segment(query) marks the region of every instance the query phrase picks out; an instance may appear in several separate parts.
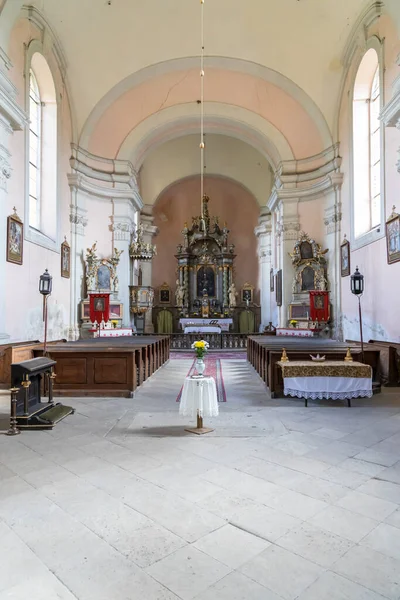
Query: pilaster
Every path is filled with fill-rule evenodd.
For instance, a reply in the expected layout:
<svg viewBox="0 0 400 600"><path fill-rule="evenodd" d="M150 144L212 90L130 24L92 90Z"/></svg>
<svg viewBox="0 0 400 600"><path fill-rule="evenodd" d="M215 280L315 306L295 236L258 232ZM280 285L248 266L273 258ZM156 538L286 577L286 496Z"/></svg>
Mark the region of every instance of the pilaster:
<svg viewBox="0 0 400 600"><path fill-rule="evenodd" d="M7 223L7 215L12 212L12 204L8 200L8 183L12 173L12 158L8 148L10 135L17 131L22 131L27 124L28 120L26 115L19 106L17 102L17 90L8 77L8 71L12 65L4 52L0 47L0 283L0 341L10 338L6 331L7 322L10 322L10 315L6 315L6 291L8 286L5 285L6 279L6 271L7 267L5 259L6 255Z"/></svg>
<svg viewBox="0 0 400 600"><path fill-rule="evenodd" d="M386 127L396 127L396 129L400 131L400 73L394 81L392 85L392 97L382 110L380 115L380 119L382 120ZM398 152L398 159L396 163L397 170L400 174L400 146ZM396 61L398 66L400 67L400 54L399 54Z"/></svg>
<svg viewBox="0 0 400 600"><path fill-rule="evenodd" d="M79 187L79 182L74 175L68 175L68 179L71 192L71 199L69 220L70 220L71 255L70 284L70 309L69 340L74 341L79 338L80 322L79 306L85 295L84 266L83 258L85 229L88 223L85 196L81 191Z"/></svg>
<svg viewBox="0 0 400 600"><path fill-rule="evenodd" d="M270 291L270 271L272 267L272 218L271 214L263 214L263 210L259 220L259 224L254 231L258 241L259 275L260 298L261 310L261 324L264 326L268 325L272 320L271 292Z"/></svg>
<svg viewBox="0 0 400 600"><path fill-rule="evenodd" d="M110 230L112 233L112 248L123 252L120 256L120 261L117 268L119 283L118 299L123 305L123 318L122 322L123 326L129 327L131 322L129 303L129 286L131 283L131 263L129 255L129 248L131 237L135 224L135 210L130 202L113 201L113 215L110 217L111 221Z"/></svg>
<svg viewBox="0 0 400 600"><path fill-rule="evenodd" d="M140 220L144 227L143 234L143 241L146 243L153 244L153 238L157 235L159 231L157 227L153 225L154 217L152 214L152 206L146 205L140 215ZM147 286L152 286L152 261L144 261L141 263L142 275L142 285ZM145 320L144 333L154 333L154 329L152 317L152 311L150 308L145 314Z"/></svg>
<svg viewBox="0 0 400 600"><path fill-rule="evenodd" d="M324 221L326 238L326 245L329 251L328 256L328 276L330 296L330 300L332 308L331 321L332 319L333 329L332 333L334 338L339 340L343 339L341 301L341 288L342 280L341 276L340 249L343 235L341 231L342 210L341 193L343 178L342 174L337 174L333 182L333 187L330 194L326 197L324 217Z"/></svg>

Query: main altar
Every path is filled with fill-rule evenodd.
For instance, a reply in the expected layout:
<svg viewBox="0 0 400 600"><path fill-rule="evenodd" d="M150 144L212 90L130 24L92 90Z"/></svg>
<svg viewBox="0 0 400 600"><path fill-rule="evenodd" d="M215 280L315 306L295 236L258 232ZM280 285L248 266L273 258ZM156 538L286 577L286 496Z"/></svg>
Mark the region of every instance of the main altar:
<svg viewBox="0 0 400 600"><path fill-rule="evenodd" d="M221 229L218 216L210 217L208 205L210 197L204 196L202 202L202 216L192 217L192 223L189 228L186 222L182 231L183 243L178 245L176 257L178 263L177 267L178 277L177 281L176 302L177 306L181 306L182 317L200 317L204 319L230 316L230 307L235 306L236 302L232 303L233 275L234 261L235 257L234 245L228 243L228 231L226 222Z"/></svg>

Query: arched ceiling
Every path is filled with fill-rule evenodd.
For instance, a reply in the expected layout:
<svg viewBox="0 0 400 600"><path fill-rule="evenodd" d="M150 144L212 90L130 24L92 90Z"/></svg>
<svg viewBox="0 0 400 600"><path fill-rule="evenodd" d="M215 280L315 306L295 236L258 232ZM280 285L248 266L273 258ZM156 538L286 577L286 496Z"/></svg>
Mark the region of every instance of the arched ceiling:
<svg viewBox="0 0 400 600"><path fill-rule="evenodd" d="M79 131L99 101L118 83L139 70L166 61L199 55L200 41L200 4L198 0L67 0L32 0L31 4L41 11L58 37L65 54L69 82ZM302 89L317 104L331 128L333 122L341 75L340 59L352 27L361 11L371 0L205 0L205 47L207 55L240 59L265 66L284 75ZM3 13L15 16L15 8L22 5L22 0L7 0Z"/></svg>
<svg viewBox="0 0 400 600"><path fill-rule="evenodd" d="M271 168L267 160L256 150L242 141L231 137L221 135L207 134L205 138L205 176L215 175L236 181L249 191L257 200L260 206L265 206L272 189L273 176ZM140 189L142 198L145 204L154 204L165 189L177 181L200 174L200 162L199 135L192 134L165 142L150 153L144 162L139 174Z"/></svg>

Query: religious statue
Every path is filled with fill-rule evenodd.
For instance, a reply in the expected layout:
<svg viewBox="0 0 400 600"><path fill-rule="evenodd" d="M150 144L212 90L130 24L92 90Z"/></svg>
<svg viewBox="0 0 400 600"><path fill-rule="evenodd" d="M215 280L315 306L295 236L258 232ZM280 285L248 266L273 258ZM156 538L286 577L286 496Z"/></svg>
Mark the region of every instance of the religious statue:
<svg viewBox="0 0 400 600"><path fill-rule="evenodd" d="M176 306L181 307L183 306L184 301L185 291L184 286L180 286L179 280L176 280L176 289L175 294L176 302Z"/></svg>
<svg viewBox="0 0 400 600"><path fill-rule="evenodd" d="M98 261L96 253L96 248L97 242L95 242L91 248L87 248L86 259L86 285L88 291L92 291L96 289L96 283L97 263Z"/></svg>
<svg viewBox="0 0 400 600"><path fill-rule="evenodd" d="M228 289L229 300L229 304L230 308L235 308L236 306L236 298L238 294L237 290L236 292L235 284L233 282Z"/></svg>

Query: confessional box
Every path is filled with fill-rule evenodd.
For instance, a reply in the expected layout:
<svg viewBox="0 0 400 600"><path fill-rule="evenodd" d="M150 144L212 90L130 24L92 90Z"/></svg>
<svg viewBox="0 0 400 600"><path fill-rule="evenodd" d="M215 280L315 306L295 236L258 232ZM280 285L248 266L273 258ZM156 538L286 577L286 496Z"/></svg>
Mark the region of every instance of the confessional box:
<svg viewBox="0 0 400 600"><path fill-rule="evenodd" d="M40 357L18 363L11 364L11 386L19 389L17 396L17 415L23 415L25 412L25 389L22 385L23 380L30 380L30 385L28 388L28 414L34 413L42 406L41 402L42 388L42 379L47 373L51 373L52 368L56 365L55 361L44 357Z"/></svg>

